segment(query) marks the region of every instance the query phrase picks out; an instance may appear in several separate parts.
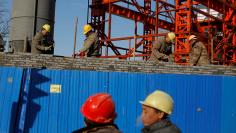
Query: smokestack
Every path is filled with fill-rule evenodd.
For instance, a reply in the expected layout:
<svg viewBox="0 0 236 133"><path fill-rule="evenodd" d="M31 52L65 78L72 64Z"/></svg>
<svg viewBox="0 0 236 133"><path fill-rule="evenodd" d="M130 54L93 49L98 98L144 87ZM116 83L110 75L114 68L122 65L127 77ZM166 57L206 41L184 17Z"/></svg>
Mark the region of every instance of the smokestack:
<svg viewBox="0 0 236 133"><path fill-rule="evenodd" d="M32 39L36 32L39 31L44 24L50 24L52 28L49 36L53 38L54 30L55 8L56 0L13 0L12 16L11 21L10 33L9 46L9 51L16 52L26 52L24 51L26 48L27 52L30 52L30 48ZM27 49L23 44L28 44ZM26 38L28 38L28 42L27 43L25 42ZM53 50L49 53L53 54Z"/></svg>

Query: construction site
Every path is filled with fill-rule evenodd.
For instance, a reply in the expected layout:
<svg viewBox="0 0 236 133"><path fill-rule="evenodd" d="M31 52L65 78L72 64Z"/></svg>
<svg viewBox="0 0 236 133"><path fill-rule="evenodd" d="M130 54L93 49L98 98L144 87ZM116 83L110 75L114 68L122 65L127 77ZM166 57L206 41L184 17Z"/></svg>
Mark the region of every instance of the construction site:
<svg viewBox="0 0 236 133"><path fill-rule="evenodd" d="M76 39L79 19L75 19L74 43L72 52L70 57L55 55L54 50L57 46L54 42L56 0L13 0L12 9L8 50L0 52L0 133L70 133L84 127L87 119L91 121L82 111L87 98L92 95L99 93L107 93L113 98L116 115L113 119L120 132L127 133L153 133L143 130L149 127L145 123L143 111L146 106L143 101L156 90L164 91L171 96L173 100L171 113L159 109L148 104L147 106L163 112L172 123L183 133L235 133L236 119L236 0L84 0L87 10L87 22L84 27L84 45L78 52ZM112 36L116 33L117 29L133 31L131 35ZM37 42L45 42L44 38L37 37L41 34L47 36L48 45L37 47ZM92 39L88 36L96 35L96 42L91 43L88 48L86 44ZM168 54L160 50L162 46L168 48ZM193 53L198 50L197 45L203 49L197 54ZM193 63L193 60L199 62L205 59L207 63ZM123 25L113 25L117 19ZM133 24L128 26L127 20ZM110 109L102 108L105 112ZM159 41L164 37L164 42ZM167 130L171 133L177 132ZM97 55L93 54L96 50Z"/></svg>

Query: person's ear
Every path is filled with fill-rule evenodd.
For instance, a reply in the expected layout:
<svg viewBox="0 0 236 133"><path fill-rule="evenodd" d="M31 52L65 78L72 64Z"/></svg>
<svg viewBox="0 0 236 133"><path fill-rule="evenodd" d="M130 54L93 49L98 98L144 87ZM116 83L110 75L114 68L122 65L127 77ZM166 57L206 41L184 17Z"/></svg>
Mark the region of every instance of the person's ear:
<svg viewBox="0 0 236 133"><path fill-rule="evenodd" d="M163 118L165 114L163 113L165 112L159 112L158 118L159 117L161 120Z"/></svg>

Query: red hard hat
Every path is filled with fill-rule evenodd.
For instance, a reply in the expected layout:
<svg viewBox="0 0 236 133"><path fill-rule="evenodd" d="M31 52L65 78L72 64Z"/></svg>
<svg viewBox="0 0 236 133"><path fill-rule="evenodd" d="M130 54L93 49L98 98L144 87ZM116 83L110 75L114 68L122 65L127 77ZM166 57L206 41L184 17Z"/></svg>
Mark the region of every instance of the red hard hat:
<svg viewBox="0 0 236 133"><path fill-rule="evenodd" d="M81 109L81 111L84 117L93 122L98 123L109 123L113 121L115 119L116 115L115 109L115 105L113 101L111 96L109 94L105 93L99 93L94 95L93 95L88 98L83 105Z"/></svg>

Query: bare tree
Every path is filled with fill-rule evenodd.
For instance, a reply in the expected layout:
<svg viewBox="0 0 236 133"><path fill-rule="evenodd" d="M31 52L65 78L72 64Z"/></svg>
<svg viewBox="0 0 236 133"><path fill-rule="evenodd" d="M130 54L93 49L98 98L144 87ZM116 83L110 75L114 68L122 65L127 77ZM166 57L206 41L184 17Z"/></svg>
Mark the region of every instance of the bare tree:
<svg viewBox="0 0 236 133"><path fill-rule="evenodd" d="M0 51L4 51L4 46L7 44L5 43L8 37L9 33L9 19L5 17L9 12L5 9L4 8L4 4L6 4L2 1L0 1L0 6L1 4L0 9Z"/></svg>

